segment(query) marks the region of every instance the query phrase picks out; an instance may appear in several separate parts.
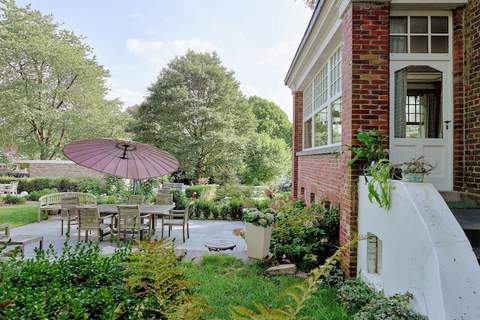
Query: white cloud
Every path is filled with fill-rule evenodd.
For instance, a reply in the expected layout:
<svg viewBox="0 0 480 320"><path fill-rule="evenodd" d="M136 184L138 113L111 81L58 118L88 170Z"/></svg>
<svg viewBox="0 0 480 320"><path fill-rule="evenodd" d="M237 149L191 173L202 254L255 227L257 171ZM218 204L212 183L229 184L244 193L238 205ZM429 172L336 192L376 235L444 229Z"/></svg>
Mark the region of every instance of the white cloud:
<svg viewBox="0 0 480 320"><path fill-rule="evenodd" d="M167 64L170 60L176 56L182 55L186 53L188 49L191 49L198 52L206 52L219 51L219 48L214 44L210 42L197 39L165 41L147 41L139 39L128 39L126 44L129 51L142 58L145 59L155 67L156 71L158 71Z"/></svg>
<svg viewBox="0 0 480 320"><path fill-rule="evenodd" d="M111 77L108 82L109 91L107 95L107 99L119 99L123 104L123 108L124 110L129 107L140 103L144 100L145 94L141 92L129 89L121 86L114 81Z"/></svg>
<svg viewBox="0 0 480 320"><path fill-rule="evenodd" d="M240 89L247 97L254 96L258 96L259 94L257 90L257 89L252 86L247 84L241 83L240 85Z"/></svg>

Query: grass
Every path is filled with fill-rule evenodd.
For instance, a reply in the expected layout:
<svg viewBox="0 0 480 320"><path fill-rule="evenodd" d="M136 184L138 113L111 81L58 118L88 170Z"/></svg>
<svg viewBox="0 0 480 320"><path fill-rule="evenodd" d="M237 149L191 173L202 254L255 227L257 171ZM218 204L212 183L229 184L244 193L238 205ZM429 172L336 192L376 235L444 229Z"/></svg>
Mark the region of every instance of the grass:
<svg viewBox="0 0 480 320"><path fill-rule="evenodd" d="M31 223L36 222L37 218L37 205L33 204L26 204L22 205L15 205L4 207L0 207L0 225L5 223L9 224L13 227L15 227Z"/></svg>
<svg viewBox="0 0 480 320"><path fill-rule="evenodd" d="M203 297L207 300L209 308L204 314L205 319L231 319L229 306L242 306L253 308L253 302L261 303L268 306L278 307L287 303L286 298L281 296L285 289L295 284L300 283L303 279L291 276L281 276L269 277L264 275L261 268L255 264L243 262L233 257L213 255L204 257L203 261L198 267L192 263L186 263L186 275L193 282L192 289L194 293ZM335 290L328 288L320 288L316 294L308 301L302 315L308 319L317 320L343 320L352 319L337 300Z"/></svg>

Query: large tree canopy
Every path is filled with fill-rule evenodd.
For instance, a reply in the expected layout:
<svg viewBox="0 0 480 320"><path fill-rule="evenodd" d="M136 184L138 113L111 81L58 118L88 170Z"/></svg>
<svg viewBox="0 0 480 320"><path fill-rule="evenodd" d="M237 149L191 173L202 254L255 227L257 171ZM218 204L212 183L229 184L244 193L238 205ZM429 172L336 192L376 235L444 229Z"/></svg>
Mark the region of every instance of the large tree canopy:
<svg viewBox="0 0 480 320"><path fill-rule="evenodd" d="M0 0L0 134L3 144L16 144L21 150L30 156L42 159L50 159L60 155L64 143L74 139L100 136L107 137L123 135L126 114L121 112L119 101L110 101L105 98L107 91L105 83L108 72L98 64L90 48L77 36L71 32L60 28L53 20L52 16L44 15L28 6L19 8L13 0Z"/></svg>
<svg viewBox="0 0 480 320"><path fill-rule="evenodd" d="M257 133L267 133L271 138L278 139L283 139L290 147L292 142L292 126L287 116L280 107L273 102L256 96L248 98L248 102L257 120Z"/></svg>
<svg viewBox="0 0 480 320"><path fill-rule="evenodd" d="M173 59L161 72L157 80L149 89L149 94L146 100L134 113L137 120L133 127L137 139L168 150L180 160L181 168L195 179L212 176L219 178L234 177L243 165L246 144L254 133L256 127L254 116L241 92L232 72L224 67L216 53L196 53L190 50L186 55Z"/></svg>

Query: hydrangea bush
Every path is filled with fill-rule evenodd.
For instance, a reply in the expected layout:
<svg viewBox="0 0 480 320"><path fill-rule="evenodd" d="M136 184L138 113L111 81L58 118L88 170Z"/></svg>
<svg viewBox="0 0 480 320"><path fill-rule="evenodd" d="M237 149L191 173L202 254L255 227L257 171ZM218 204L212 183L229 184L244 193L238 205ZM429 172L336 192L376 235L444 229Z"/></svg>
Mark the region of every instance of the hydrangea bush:
<svg viewBox="0 0 480 320"><path fill-rule="evenodd" d="M273 211L269 209L267 209L263 211L261 211L255 208L251 208L253 209L244 209L244 214L243 216L245 221L254 225L267 228L273 225L275 221L275 216Z"/></svg>

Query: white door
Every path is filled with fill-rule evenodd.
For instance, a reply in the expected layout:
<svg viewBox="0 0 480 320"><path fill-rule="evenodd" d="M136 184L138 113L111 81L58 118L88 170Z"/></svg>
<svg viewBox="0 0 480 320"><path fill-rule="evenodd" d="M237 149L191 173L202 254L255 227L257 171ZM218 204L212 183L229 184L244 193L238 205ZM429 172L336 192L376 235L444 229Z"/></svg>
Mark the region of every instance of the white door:
<svg viewBox="0 0 480 320"><path fill-rule="evenodd" d="M426 178L426 182L431 182L439 191L449 191L453 189L453 95L452 70L451 63L443 61L392 61L390 76L390 158L393 164L398 164L422 156L436 167Z"/></svg>

